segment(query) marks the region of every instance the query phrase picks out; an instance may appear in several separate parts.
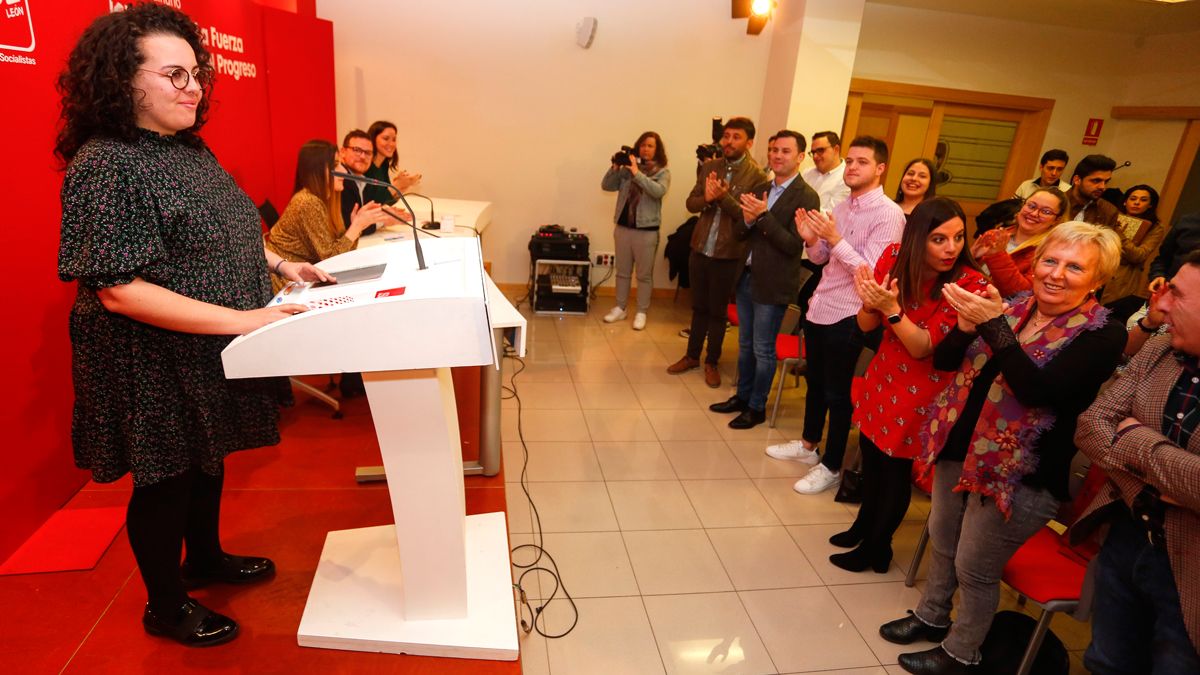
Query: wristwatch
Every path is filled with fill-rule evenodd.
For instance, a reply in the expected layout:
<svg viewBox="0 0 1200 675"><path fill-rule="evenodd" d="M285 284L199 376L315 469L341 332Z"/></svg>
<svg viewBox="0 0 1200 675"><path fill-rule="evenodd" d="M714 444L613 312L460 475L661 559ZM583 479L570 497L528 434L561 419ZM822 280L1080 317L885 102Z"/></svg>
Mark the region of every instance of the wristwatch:
<svg viewBox="0 0 1200 675"><path fill-rule="evenodd" d="M895 325L901 322L901 313L896 313L887 316L886 318L888 323L892 325Z"/></svg>

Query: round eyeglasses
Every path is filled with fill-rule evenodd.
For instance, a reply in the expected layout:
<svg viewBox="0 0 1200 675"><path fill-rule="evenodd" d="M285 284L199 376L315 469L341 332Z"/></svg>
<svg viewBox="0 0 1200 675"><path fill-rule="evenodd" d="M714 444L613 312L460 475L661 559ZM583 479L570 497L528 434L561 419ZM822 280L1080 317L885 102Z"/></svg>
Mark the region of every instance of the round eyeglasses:
<svg viewBox="0 0 1200 675"><path fill-rule="evenodd" d="M1042 207L1034 202L1026 201L1023 208L1031 213L1038 213L1044 217L1057 217L1060 213L1060 212L1050 208Z"/></svg>
<svg viewBox="0 0 1200 675"><path fill-rule="evenodd" d="M181 91L187 88L193 77L201 88L206 88L213 82L212 70L207 68L198 68L194 74L181 67L177 67L166 73L143 68L138 68L140 70L168 78L174 88Z"/></svg>

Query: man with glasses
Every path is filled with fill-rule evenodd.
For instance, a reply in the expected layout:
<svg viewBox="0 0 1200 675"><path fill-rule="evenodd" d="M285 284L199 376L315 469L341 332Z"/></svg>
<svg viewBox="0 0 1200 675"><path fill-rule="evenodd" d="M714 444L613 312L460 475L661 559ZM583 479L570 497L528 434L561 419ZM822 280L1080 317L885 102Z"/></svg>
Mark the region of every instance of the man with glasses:
<svg viewBox="0 0 1200 675"><path fill-rule="evenodd" d="M850 196L850 188L844 183L844 174L845 164L840 154L840 138L834 131L822 131L814 134L809 152L815 166L804 171L802 177L817 193L820 199L820 210L831 211L840 202Z"/></svg>
<svg viewBox="0 0 1200 675"><path fill-rule="evenodd" d="M373 152L373 145L369 136L363 131L359 129L353 129L344 136L342 147L339 153L339 160L349 173L356 175L363 175L369 167ZM350 223L355 207L363 204L362 189L363 185L356 181L344 181L344 185L341 200L343 223ZM376 225L371 225L363 230L362 235L369 235L375 231Z"/></svg>
<svg viewBox="0 0 1200 675"><path fill-rule="evenodd" d="M836 205L849 197L851 189L844 181L845 164L840 153L840 138L834 131L822 131L814 134L809 153L814 163L813 167L802 172L801 177L817 193L820 200L820 211L831 212ZM803 317L807 315L809 303L814 292L821 280L822 266L814 263L808 259L807 253L803 253L800 265L810 273L803 282L796 301ZM797 374L803 373L807 364L803 362L794 368Z"/></svg>
<svg viewBox="0 0 1200 675"><path fill-rule="evenodd" d="M1060 179L1069 161L1069 155L1062 149L1052 149L1047 151L1042 155L1039 166L1039 176L1025 181L1016 190L1014 196L1021 199L1026 199L1039 189L1056 187L1061 191L1065 192L1071 188L1071 184Z"/></svg>

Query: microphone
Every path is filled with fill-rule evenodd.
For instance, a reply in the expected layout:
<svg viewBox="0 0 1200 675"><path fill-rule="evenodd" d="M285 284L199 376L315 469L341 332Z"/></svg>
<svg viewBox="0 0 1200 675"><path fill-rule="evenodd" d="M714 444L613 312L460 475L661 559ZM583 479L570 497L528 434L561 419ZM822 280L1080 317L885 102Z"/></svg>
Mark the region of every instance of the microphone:
<svg viewBox="0 0 1200 675"><path fill-rule="evenodd" d="M392 183L360 175L352 174L347 172L331 171L331 176L361 182L365 184L387 188L395 192L399 195L399 191ZM427 196L417 193L409 193L404 196L413 196L425 199L430 203L430 218L428 223L421 228L434 230L441 229L441 223L435 220L433 200Z"/></svg>
<svg viewBox="0 0 1200 675"><path fill-rule="evenodd" d="M419 272L427 269L424 259L422 247L418 235L418 229L415 224L416 218L415 213L401 192L390 183L348 173L330 170L331 176L350 180L356 180L375 185L387 187L394 191L398 198L404 205L411 217L410 226L413 231L415 253L417 258ZM402 221L401 215L383 205L381 209L385 214ZM427 232L424 233L430 236L437 236Z"/></svg>
<svg viewBox="0 0 1200 675"><path fill-rule="evenodd" d="M428 223L422 227L422 229L437 230L441 230L441 223L435 220L433 200L429 197L418 193L413 193L411 192L406 194L406 196L420 197L428 201L430 205L430 219Z"/></svg>

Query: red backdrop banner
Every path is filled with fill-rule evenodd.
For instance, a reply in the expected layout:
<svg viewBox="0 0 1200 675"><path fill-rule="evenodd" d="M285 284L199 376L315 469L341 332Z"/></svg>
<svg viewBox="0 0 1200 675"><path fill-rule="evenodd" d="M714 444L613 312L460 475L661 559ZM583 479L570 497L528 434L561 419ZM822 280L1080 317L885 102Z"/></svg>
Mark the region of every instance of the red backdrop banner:
<svg viewBox="0 0 1200 675"><path fill-rule="evenodd" d="M123 9L123 3L106 0L84 0L65 4L43 0L22 0L5 4L0 19L0 91L5 92L5 104L0 107L0 124L10 159L0 167L5 219L10 229L9 290L5 327L9 395L0 410L0 424L8 438L6 475L0 485L0 511L5 517L0 533L0 562L6 558L89 478L73 466L70 439L71 381L67 318L76 288L57 280L56 264L59 236L61 171L52 155L59 111L55 81L82 30L99 14ZM313 17L313 1L262 0L266 7L249 0L158 0L188 13L204 31L218 71L209 122L202 134L220 160L257 204L269 197L281 211L289 196L296 153L302 141L313 138L336 140L333 65L332 24Z"/></svg>

